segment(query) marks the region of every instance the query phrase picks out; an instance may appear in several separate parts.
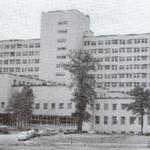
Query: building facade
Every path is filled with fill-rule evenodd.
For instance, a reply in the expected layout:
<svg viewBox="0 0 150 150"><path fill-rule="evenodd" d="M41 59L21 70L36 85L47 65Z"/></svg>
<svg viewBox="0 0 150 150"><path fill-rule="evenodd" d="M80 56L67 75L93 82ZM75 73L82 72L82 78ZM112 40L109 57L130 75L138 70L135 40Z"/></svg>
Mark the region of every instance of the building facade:
<svg viewBox="0 0 150 150"><path fill-rule="evenodd" d="M9 124L13 124L15 123L11 117L10 113L6 111L8 104L9 106L9 101L13 93L17 91L21 91L25 85L30 85L33 91L34 96L33 113L30 123L35 124L58 125L59 129L60 128L65 126L69 128L76 127L77 125L76 119L71 116L75 109L75 106L73 102L71 102L72 96L72 90L68 86L61 84L52 83L48 85L44 84L45 82L36 79L32 79L15 75L7 74L1 74L0 77L1 84L0 87L0 123ZM86 128L95 130L101 133L139 133L141 128L141 119L138 115L138 117L131 112L126 110L125 106L134 100L127 94L119 92L109 92L108 90L100 88L96 88L97 93L97 97L94 103L94 110L91 111L92 116L91 120ZM150 116L145 114L144 119L144 125L143 129L144 133L149 133L150 129Z"/></svg>
<svg viewBox="0 0 150 150"><path fill-rule="evenodd" d="M70 102L71 96L71 91L63 83L69 83L70 79L69 72L63 69L64 64L68 61L67 54L73 50L82 49L90 53L97 58L98 63L96 72L92 72L95 76L97 84L100 88L95 90L97 90L97 98L95 101L92 126L100 132L140 132L140 118L136 118L131 112L127 112L123 107L134 100L125 93L137 86L141 86L150 89L150 34L111 35L103 36L94 36L90 29L90 20L89 16L84 14L77 10L66 10L64 11L57 11L43 12L41 20L41 39L17 40L4 40L0 41L0 108L0 123L2 115L6 114L5 110L9 99L15 90L21 90L24 85L31 85L35 95L33 118L32 116L32 122L36 123L59 124L76 124L70 114L74 111L74 105ZM145 115L144 122L144 131L149 133L150 125L150 118Z"/></svg>
<svg viewBox="0 0 150 150"><path fill-rule="evenodd" d="M136 35L125 35L91 36L87 36L83 38L84 40L84 50L92 54L96 57L98 61L98 65L97 70L94 74L98 85L111 91L122 91L126 92L132 89L137 86L141 86L145 88L150 88L150 80L149 82L150 76L150 34L140 34Z"/></svg>
<svg viewBox="0 0 150 150"><path fill-rule="evenodd" d="M128 104L132 102L133 102L133 100L128 94L117 92L108 92L101 97L100 97L95 100L94 118L95 120L94 125L94 129L100 133L140 133L141 129L141 117L133 114L131 111L127 111L126 106ZM143 129L144 133L149 133L150 129L150 117L149 115L145 115L144 118L144 125Z"/></svg>
<svg viewBox="0 0 150 150"><path fill-rule="evenodd" d="M82 49L83 49L83 36L85 32L86 31L90 29L90 21L89 16L84 14L77 10L68 10L66 11L56 11L44 12L42 13L41 26L41 45L42 49L40 55L40 78L43 79L51 81L55 81L60 82L67 83L70 77L68 72L63 69L63 64L67 62L67 55L71 50Z"/></svg>
<svg viewBox="0 0 150 150"><path fill-rule="evenodd" d="M6 40L0 41L0 73L8 73L15 74L32 78L39 78L39 72L40 54L40 39L31 39L29 40Z"/></svg>

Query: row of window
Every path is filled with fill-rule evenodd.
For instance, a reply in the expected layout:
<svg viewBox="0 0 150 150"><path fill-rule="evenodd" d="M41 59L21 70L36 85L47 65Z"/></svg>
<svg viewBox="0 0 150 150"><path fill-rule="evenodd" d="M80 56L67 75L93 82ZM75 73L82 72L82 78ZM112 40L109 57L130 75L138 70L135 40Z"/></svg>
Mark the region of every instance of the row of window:
<svg viewBox="0 0 150 150"><path fill-rule="evenodd" d="M109 110L109 104L108 103L104 103L103 108L105 110ZM111 111L112 110L117 110L117 106L119 106L115 103L111 105L112 107ZM99 107L101 106L100 103L96 103L95 105L95 109L98 110L102 109ZM127 104L121 104L121 109L124 110L126 108Z"/></svg>
<svg viewBox="0 0 150 150"><path fill-rule="evenodd" d="M24 51L22 52L2 52L0 53L0 57L8 57L21 56L39 56L40 52L41 51Z"/></svg>
<svg viewBox="0 0 150 150"><path fill-rule="evenodd" d="M58 47L57 50L66 50L66 47Z"/></svg>
<svg viewBox="0 0 150 150"><path fill-rule="evenodd" d="M56 76L63 77L61 76L65 76L65 73L56 73Z"/></svg>
<svg viewBox="0 0 150 150"><path fill-rule="evenodd" d="M65 30L57 30L57 33L64 34L65 34L69 31Z"/></svg>
<svg viewBox="0 0 150 150"><path fill-rule="evenodd" d="M114 45L121 44L119 45L130 44L136 44L147 43L150 41L146 38L138 38L136 39L130 39L124 40L126 39L121 39L107 40L93 41L84 41L84 44L85 46L90 45L94 46L97 45Z"/></svg>
<svg viewBox="0 0 150 150"><path fill-rule="evenodd" d="M0 64L38 64L39 63L39 59L22 59L24 60L18 59L11 59L9 60L0 60Z"/></svg>
<svg viewBox="0 0 150 150"><path fill-rule="evenodd" d="M58 39L57 42L59 43L63 43L67 42L67 39L65 38L60 38L62 39Z"/></svg>
<svg viewBox="0 0 150 150"><path fill-rule="evenodd" d="M117 78L115 79L120 78L118 79L125 78L147 78L148 74L146 73L119 73L117 74L97 74L96 77L98 79L110 79L114 78L112 79ZM150 79L150 75L149 73L149 77Z"/></svg>
<svg viewBox="0 0 150 150"><path fill-rule="evenodd" d="M62 64L58 64L57 63L56 68L64 68L65 66L65 64L61 63Z"/></svg>
<svg viewBox="0 0 150 150"><path fill-rule="evenodd" d="M90 49L86 50L87 52L92 54L103 53L107 54L108 53L133 53L146 52L150 51L150 47L130 47L124 48L126 47L123 47L119 48L111 48L113 49L109 48L106 48L102 49L104 48L96 49Z"/></svg>
<svg viewBox="0 0 150 150"><path fill-rule="evenodd" d="M127 69L125 70L138 69L148 69L148 65L150 69L150 64L131 64L129 65L98 65L98 68L96 69L101 70L122 70Z"/></svg>
<svg viewBox="0 0 150 150"><path fill-rule="evenodd" d="M67 25L68 23L68 21L66 20L62 20L64 21L60 21L59 20L58 25Z"/></svg>
<svg viewBox="0 0 150 150"><path fill-rule="evenodd" d="M62 56L57 56L57 59L66 59L66 56L64 55L60 55Z"/></svg>
<svg viewBox="0 0 150 150"><path fill-rule="evenodd" d="M31 78L35 79L39 79L39 75L37 74L29 74L23 75L25 74L19 74L19 76ZM30 85L34 85L32 82Z"/></svg>
<svg viewBox="0 0 150 150"><path fill-rule="evenodd" d="M43 109L52 109L53 110L57 108L55 107L58 107L58 109L64 109L64 103L59 103L58 106L55 104L57 103L52 103L51 102L50 107L48 103L44 103L42 104L43 106L42 105ZM35 109L40 109L40 103L35 103ZM67 107L66 105L67 109L71 109L72 107L72 103L67 103Z"/></svg>
<svg viewBox="0 0 150 150"><path fill-rule="evenodd" d="M98 82L97 84L101 87L106 87L104 88L113 87L132 87L133 88L138 86L147 87L148 87L148 83L150 87L150 83L144 82Z"/></svg>
<svg viewBox="0 0 150 150"><path fill-rule="evenodd" d="M124 125L128 123L126 123L127 121L127 117L123 116L122 115L119 119L119 116L117 119L117 116L112 116L110 122L109 120L109 117L108 116L104 116L103 119L103 124L105 124L105 125L110 123L111 120L111 124L113 125L118 124ZM129 117L129 123L130 125L134 125L136 120L137 118L138 120L138 124L141 125L141 117L135 118L137 117L131 116L133 117ZM95 124L100 124L101 122L101 121L100 118L101 120L100 116L95 116ZM147 124L150 125L150 119L148 116L147 118L148 120ZM120 123L119 121L120 119Z"/></svg>
<svg viewBox="0 0 150 150"><path fill-rule="evenodd" d="M40 48L40 43L31 43L29 44L10 44L4 45L0 45L0 49L15 49L18 48L16 49L25 48Z"/></svg>
<svg viewBox="0 0 150 150"><path fill-rule="evenodd" d="M37 85L39 84L35 83L24 81L19 81L15 79L13 81L13 86L17 86L28 85ZM28 75L27 74L27 76L28 76ZM32 75L32 77L33 77L33 76Z"/></svg>
<svg viewBox="0 0 150 150"><path fill-rule="evenodd" d="M127 57L123 56L119 56L107 57L101 57L97 58L97 61L100 62L115 62L122 61L120 62L125 61L147 61L148 60L148 56L146 55L142 56L125 56ZM150 61L150 56L149 59Z"/></svg>
<svg viewBox="0 0 150 150"><path fill-rule="evenodd" d="M6 68L0 68L0 73L6 73L19 72L38 72L39 71L39 67L26 67L22 68L18 67L14 68L16 67L8 67Z"/></svg>

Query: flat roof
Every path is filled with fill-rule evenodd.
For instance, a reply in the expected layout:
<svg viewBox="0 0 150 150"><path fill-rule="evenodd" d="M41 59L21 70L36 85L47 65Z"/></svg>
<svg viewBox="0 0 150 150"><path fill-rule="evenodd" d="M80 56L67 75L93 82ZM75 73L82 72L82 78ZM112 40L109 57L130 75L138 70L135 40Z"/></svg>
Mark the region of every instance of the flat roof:
<svg viewBox="0 0 150 150"><path fill-rule="evenodd" d="M132 36L145 35L150 35L150 33L140 33L136 34L132 33L134 34L130 33L132 34L115 34L109 35L105 35L91 36L85 36L85 38L88 37L111 37L124 36Z"/></svg>
<svg viewBox="0 0 150 150"><path fill-rule="evenodd" d="M36 40L40 40L40 38L38 39L39 38L35 38L31 39L10 39L4 40L0 40L0 42L12 42L23 41Z"/></svg>

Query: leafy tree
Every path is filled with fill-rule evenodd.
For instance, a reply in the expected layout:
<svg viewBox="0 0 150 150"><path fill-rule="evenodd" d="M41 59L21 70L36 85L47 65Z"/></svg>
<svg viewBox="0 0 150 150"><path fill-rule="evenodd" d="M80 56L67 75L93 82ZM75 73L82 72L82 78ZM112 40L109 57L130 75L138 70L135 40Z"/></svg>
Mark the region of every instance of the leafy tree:
<svg viewBox="0 0 150 150"><path fill-rule="evenodd" d="M126 106L126 107L128 111L132 111L133 113L133 114L137 115L137 117L139 116L141 120L140 122L141 126L141 134L143 134L144 117L147 114L149 114L150 106L150 91L141 87L137 87L135 88L129 92L132 97L133 97L134 101L135 102L132 102Z"/></svg>
<svg viewBox="0 0 150 150"><path fill-rule="evenodd" d="M94 101L96 94L94 89L95 87L95 78L92 72L95 71L96 67L96 59L88 53L82 50L77 50L75 51L71 51L68 56L69 58L69 62L63 67L71 73L72 80L71 85L74 89L72 101L75 103L75 111L72 115L76 118L78 126L77 128L78 132L80 132L82 131L83 121L87 121L90 119L91 115L89 112L88 108L90 105L91 107L94 102Z"/></svg>
<svg viewBox="0 0 150 150"><path fill-rule="evenodd" d="M20 91L22 92L15 91L11 97L9 101L9 104L7 110L8 111L12 112L14 115L16 120L16 124L18 128L22 128L27 126L29 120L32 115L33 109L34 95L32 89L28 86L24 86L22 90Z"/></svg>

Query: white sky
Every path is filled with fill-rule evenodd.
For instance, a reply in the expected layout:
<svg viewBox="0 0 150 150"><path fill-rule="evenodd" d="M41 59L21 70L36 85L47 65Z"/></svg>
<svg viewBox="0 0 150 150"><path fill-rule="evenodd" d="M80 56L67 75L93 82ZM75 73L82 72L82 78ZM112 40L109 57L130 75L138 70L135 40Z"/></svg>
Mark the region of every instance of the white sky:
<svg viewBox="0 0 150 150"><path fill-rule="evenodd" d="M34 38L40 38L40 26L41 12L46 11L70 9L78 9L84 13L90 15L91 21L91 28L93 32L94 30L95 35L110 34L116 34L139 33L150 33L150 0L0 0L0 40L3 39Z"/></svg>

